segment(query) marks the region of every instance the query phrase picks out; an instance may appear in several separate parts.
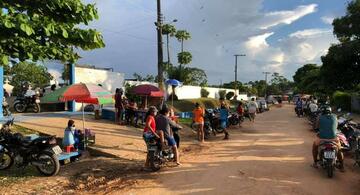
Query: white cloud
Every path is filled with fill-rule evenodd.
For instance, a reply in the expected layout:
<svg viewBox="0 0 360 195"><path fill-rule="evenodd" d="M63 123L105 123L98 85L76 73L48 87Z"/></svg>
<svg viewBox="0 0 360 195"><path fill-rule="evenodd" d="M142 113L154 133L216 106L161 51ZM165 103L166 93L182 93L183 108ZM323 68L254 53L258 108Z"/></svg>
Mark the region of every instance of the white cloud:
<svg viewBox="0 0 360 195"><path fill-rule="evenodd" d="M318 56L325 51L333 40L331 33L325 33L317 38L313 38L317 31L298 32L292 36L278 37L282 40L275 46L269 43L269 38L276 35L279 25L288 25L317 10L317 5L313 4L298 6L293 9L268 12L263 12L263 0L228 0L224 1L216 0L168 0L163 2L163 11L167 21L177 18L179 20L175 24L178 29L186 29L191 33L192 39L185 42L185 49L193 53L193 61L190 66L194 66L204 69L208 75L208 80L212 83L218 83L220 79L224 82L232 81L234 72L234 53L244 53L248 56L239 58L239 79L243 81L263 79L262 70L282 72L289 78L299 65L312 60L319 60ZM102 31L107 47L89 52L80 52L83 57L80 61L81 64L90 64L102 67L114 67L115 71L125 72L128 77L135 72L146 74L156 74L157 55L155 22L156 18L156 1L141 0L131 1L107 0L97 2L101 19L92 25ZM180 50L178 41L172 39L170 43L172 62L176 64L176 54ZM164 52L164 59L166 59L166 52Z"/></svg>
<svg viewBox="0 0 360 195"><path fill-rule="evenodd" d="M278 11L267 13L265 15L265 22L266 23L261 26L262 29L268 29L268 28L276 26L280 24L290 24L299 19L309 14L313 13L317 11L317 4L309 4L311 5L307 5L299 6L293 10L282 11Z"/></svg>
<svg viewBox="0 0 360 195"><path fill-rule="evenodd" d="M299 31L293 33L289 35L289 37L306 38L312 38L322 36L322 35L331 33L333 31L330 29L307 29Z"/></svg>
<svg viewBox="0 0 360 195"><path fill-rule="evenodd" d="M321 20L326 24L332 24L333 21L335 17L331 16L325 16L321 17Z"/></svg>

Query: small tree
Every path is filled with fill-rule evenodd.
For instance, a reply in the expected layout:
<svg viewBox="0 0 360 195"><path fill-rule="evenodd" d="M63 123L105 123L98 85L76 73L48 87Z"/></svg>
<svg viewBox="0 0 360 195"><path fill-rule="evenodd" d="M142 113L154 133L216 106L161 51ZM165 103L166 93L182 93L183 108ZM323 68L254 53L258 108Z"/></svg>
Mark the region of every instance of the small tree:
<svg viewBox="0 0 360 195"><path fill-rule="evenodd" d="M225 99L226 94L226 90L219 90L219 93L220 99Z"/></svg>
<svg viewBox="0 0 360 195"><path fill-rule="evenodd" d="M184 51L185 52L178 53L178 60L179 64L181 64L185 65L191 63L192 59L192 54L190 52Z"/></svg>
<svg viewBox="0 0 360 195"><path fill-rule="evenodd" d="M201 97L206 98L208 97L210 93L209 92L209 91L204 88L201 88L200 94L201 92Z"/></svg>
<svg viewBox="0 0 360 195"><path fill-rule="evenodd" d="M11 83L14 87L14 91L12 92L16 95L20 93L21 91L22 82L26 81L31 83L32 87L39 87L41 88L46 86L50 84L50 80L53 79L52 75L48 72L46 67L41 65L38 65L34 63L25 62L21 62L16 64L11 68L11 72L13 76Z"/></svg>
<svg viewBox="0 0 360 195"><path fill-rule="evenodd" d="M235 93L231 91L226 94L226 98L227 100L231 100L232 98L233 96L234 98Z"/></svg>

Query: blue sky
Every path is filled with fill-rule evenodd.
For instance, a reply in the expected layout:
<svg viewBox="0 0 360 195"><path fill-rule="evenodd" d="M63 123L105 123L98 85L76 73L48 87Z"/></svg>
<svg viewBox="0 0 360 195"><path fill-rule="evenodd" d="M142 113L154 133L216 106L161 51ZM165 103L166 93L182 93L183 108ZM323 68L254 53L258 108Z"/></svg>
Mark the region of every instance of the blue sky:
<svg viewBox="0 0 360 195"><path fill-rule="evenodd" d="M206 71L210 84L232 81L234 77L234 53L244 53L248 56L239 59L239 78L242 82L263 79L262 71L278 72L291 80L296 69L307 63L320 63L320 57L325 54L331 43L337 42L332 33L331 19L345 14L346 1L342 0L218 0L163 0L163 10L166 20L179 19L175 24L178 29L185 29L192 34L192 39L185 43L185 49L193 53L193 61L189 66L202 68ZM156 1L142 0L89 0L85 2L96 2L99 11L100 19L90 25L102 32L106 44L105 48L87 52L79 52L83 58L78 63L83 64L89 64L101 67L112 67L117 71L126 73L128 79L135 72L142 74L156 74L157 55L156 42L156 32L154 24L156 17ZM171 56L172 62L176 62L176 55L180 50L178 42L174 39L170 41L171 49Z"/></svg>

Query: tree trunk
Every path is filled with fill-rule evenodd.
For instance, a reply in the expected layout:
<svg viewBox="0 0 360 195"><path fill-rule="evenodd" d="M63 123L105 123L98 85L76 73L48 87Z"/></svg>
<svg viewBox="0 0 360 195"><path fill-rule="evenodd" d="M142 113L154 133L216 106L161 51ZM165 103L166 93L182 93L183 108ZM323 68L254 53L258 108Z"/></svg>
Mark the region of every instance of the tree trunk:
<svg viewBox="0 0 360 195"><path fill-rule="evenodd" d="M169 34L167 34L167 52L168 62L168 66L170 63L170 57L169 44Z"/></svg>

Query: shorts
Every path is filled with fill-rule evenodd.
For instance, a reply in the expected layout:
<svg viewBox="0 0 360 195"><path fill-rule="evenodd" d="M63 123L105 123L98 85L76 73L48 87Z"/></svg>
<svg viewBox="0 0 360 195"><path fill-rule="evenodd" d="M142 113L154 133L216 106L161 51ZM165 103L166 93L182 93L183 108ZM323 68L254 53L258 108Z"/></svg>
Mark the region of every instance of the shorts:
<svg viewBox="0 0 360 195"><path fill-rule="evenodd" d="M194 124L195 126L204 125L204 122L194 122Z"/></svg>
<svg viewBox="0 0 360 195"><path fill-rule="evenodd" d="M174 138L175 137L171 137L167 136L166 139L168 143L168 146L176 146L176 142Z"/></svg>
<svg viewBox="0 0 360 195"><path fill-rule="evenodd" d="M327 141L334 142L336 143L338 148L341 148L341 144L339 139L338 138L332 139L321 139L317 136L314 142L315 145L318 146L322 143L321 142Z"/></svg>
<svg viewBox="0 0 360 195"><path fill-rule="evenodd" d="M250 116L253 120L255 118L256 114L257 113L249 113L249 118Z"/></svg>
<svg viewBox="0 0 360 195"><path fill-rule="evenodd" d="M222 129L226 129L227 127L227 120L220 120L220 126Z"/></svg>

